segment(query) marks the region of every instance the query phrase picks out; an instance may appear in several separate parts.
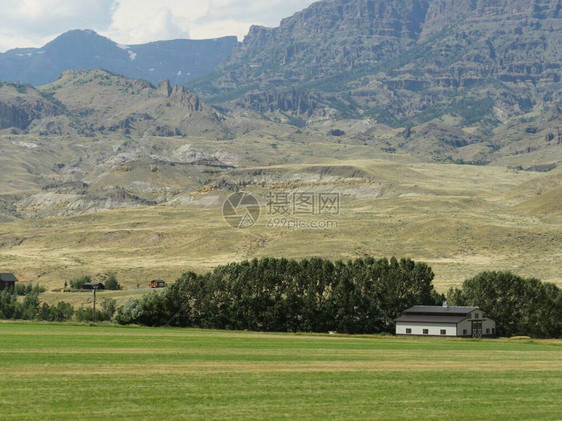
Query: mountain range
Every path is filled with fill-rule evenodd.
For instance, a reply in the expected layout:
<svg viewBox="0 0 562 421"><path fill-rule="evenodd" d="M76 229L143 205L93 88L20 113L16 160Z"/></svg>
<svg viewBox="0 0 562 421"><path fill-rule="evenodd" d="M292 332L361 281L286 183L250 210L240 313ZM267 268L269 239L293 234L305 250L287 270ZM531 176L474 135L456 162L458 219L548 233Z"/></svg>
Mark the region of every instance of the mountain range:
<svg viewBox="0 0 562 421"><path fill-rule="evenodd" d="M539 109L543 110L561 104L562 34L562 4L560 0L391 0L323 0L282 21L278 28L252 27L242 43L231 37L209 40L186 40L164 41L132 46L120 45L89 30L69 31L39 49L15 49L0 55L0 80L41 85L52 82L65 70L84 69L102 69L131 78L143 79L155 84L167 78L174 84L185 84L209 103L266 114L288 114L305 122L311 119L332 118L372 119L394 127L412 127L449 114L456 118L458 127L477 127L476 135L489 136L489 132L511 118Z"/></svg>
<svg viewBox="0 0 562 421"><path fill-rule="evenodd" d="M524 274L559 283L562 205L561 0L323 0L282 21L278 28L253 27L241 44L235 38L201 41L162 41L139 46L121 46L90 31L70 31L41 49L16 49L0 56L0 115L0 266L26 280L36 279L58 289L63 278L114 271L131 287L142 277L175 279L187 268L206 271L214 265L264 256L304 257L314 255L335 259L365 256L405 255L430 262L445 287L483 270L516 268ZM339 229L315 230L269 229L266 201L272 194L293 197L301 192L339 194L340 214L320 216L336 221ZM240 191L250 192L264 204L262 218L250 230L233 231L220 214L226 196Z"/></svg>
<svg viewBox="0 0 562 421"><path fill-rule="evenodd" d="M490 130L508 119L561 101L562 25L561 1L557 0L454 0L410 0L406 1L350 0L324 0L282 21L278 28L252 27L239 49L210 76L191 85L212 103L232 100L236 105L262 112L274 110L283 111L295 96L295 90L306 95L298 106L292 106L291 111L303 117L334 115L352 118L371 118L398 127L424 123L449 112L459 118L462 126L479 125Z"/></svg>
<svg viewBox="0 0 562 421"><path fill-rule="evenodd" d="M41 48L18 48L0 54L0 80L24 83L35 85L43 85L55 81L61 73L67 70L82 70L103 69L133 78L146 80L155 83L168 79L179 85L201 77L207 74L230 56L238 42L236 37L228 37L206 40L183 40L161 41L138 45L121 45L90 30L75 30L64 33Z"/></svg>
<svg viewBox="0 0 562 421"><path fill-rule="evenodd" d="M181 40L124 47L89 30L69 31L40 49L16 49L0 55L0 89L0 145L2 154L0 211L5 217L63 215L114 207L182 201L181 195L197 191L236 190L253 182L251 175L240 178L239 167L304 163L312 156L318 159L405 157L409 160L478 165L498 165L517 170L549 172L562 163L562 27L561 0L390 0L323 0L282 21L277 29L254 26L241 44L233 37L202 41ZM150 184L145 174L146 168L159 174Z"/></svg>

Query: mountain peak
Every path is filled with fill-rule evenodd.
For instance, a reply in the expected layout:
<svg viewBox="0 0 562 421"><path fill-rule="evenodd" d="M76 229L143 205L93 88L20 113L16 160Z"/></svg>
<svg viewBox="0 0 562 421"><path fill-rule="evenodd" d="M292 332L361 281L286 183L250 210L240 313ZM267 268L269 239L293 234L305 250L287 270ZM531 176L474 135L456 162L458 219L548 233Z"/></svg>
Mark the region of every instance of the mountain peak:
<svg viewBox="0 0 562 421"><path fill-rule="evenodd" d="M65 36L71 36L69 35L78 36L94 36L103 37L93 30L89 29L74 29L65 32L58 37L57 38Z"/></svg>
<svg viewBox="0 0 562 421"><path fill-rule="evenodd" d="M86 29L77 29L73 30L67 31L45 45L42 49L45 50L57 50L64 49L67 53L71 51L83 51L87 48L93 48L97 50L92 52L99 52L100 49L110 49L117 48L117 44L111 40L99 34L92 30Z"/></svg>
<svg viewBox="0 0 562 421"><path fill-rule="evenodd" d="M109 39L99 34L93 30L89 29L74 29L65 32L61 34L54 39L45 45L48 45L57 41L57 40L74 39L102 39L109 40Z"/></svg>
<svg viewBox="0 0 562 421"><path fill-rule="evenodd" d="M172 84L183 84L206 75L229 57L237 44L237 37L226 37L209 40L184 40L160 41L136 45L122 45L89 29L75 29L62 34L41 48L23 48L11 50L0 55L0 69L2 69L2 79L9 81L29 83L35 85L47 84L55 81L61 73L67 70L86 69L107 69L113 73L157 83L168 78Z"/></svg>

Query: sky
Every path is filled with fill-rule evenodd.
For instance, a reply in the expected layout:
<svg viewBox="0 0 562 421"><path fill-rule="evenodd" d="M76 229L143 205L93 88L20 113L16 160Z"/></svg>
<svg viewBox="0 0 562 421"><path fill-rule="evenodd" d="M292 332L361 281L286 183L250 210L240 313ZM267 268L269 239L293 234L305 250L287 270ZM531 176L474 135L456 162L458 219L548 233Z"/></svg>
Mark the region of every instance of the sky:
<svg viewBox="0 0 562 421"><path fill-rule="evenodd" d="M159 40L182 38L200 39L213 38L229 35L237 35L241 41L251 25L278 26L281 19L290 16L312 4L315 0L2 0L0 11L0 51L18 47L40 47L62 33L72 29L91 29L122 44L136 44Z"/></svg>

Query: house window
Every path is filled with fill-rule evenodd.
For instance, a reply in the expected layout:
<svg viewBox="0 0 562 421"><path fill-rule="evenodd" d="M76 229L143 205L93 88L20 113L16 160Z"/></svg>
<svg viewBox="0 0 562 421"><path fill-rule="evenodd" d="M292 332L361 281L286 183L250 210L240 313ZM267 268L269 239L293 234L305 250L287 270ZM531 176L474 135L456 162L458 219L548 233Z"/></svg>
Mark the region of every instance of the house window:
<svg viewBox="0 0 562 421"><path fill-rule="evenodd" d="M479 317L479 313L476 313L475 316L476 319L480 318Z"/></svg>
<svg viewBox="0 0 562 421"><path fill-rule="evenodd" d="M440 335L446 335L446 330L445 329L441 329L440 333L442 334Z"/></svg>
<svg viewBox="0 0 562 421"><path fill-rule="evenodd" d="M486 330L486 334L490 334L490 330L488 327Z"/></svg>
<svg viewBox="0 0 562 421"><path fill-rule="evenodd" d="M472 313L469 314L469 319L473 318L472 317Z"/></svg>
<svg viewBox="0 0 562 421"><path fill-rule="evenodd" d="M466 336L467 334L467 329L463 329L463 335Z"/></svg>
<svg viewBox="0 0 562 421"><path fill-rule="evenodd" d="M428 335L429 333L429 329L423 329L423 333L424 335Z"/></svg>
<svg viewBox="0 0 562 421"><path fill-rule="evenodd" d="M406 334L411 334L412 333L412 329L411 328L407 328L406 330Z"/></svg>

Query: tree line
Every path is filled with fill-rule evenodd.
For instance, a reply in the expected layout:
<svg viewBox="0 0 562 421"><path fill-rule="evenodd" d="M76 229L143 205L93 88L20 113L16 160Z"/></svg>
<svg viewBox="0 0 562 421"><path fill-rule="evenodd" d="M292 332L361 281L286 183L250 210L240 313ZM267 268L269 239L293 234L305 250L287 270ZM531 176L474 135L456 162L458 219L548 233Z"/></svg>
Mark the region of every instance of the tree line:
<svg viewBox="0 0 562 421"><path fill-rule="evenodd" d="M432 283L434 275L429 265L408 259L378 259L368 258L334 262L319 257L300 261L284 259L264 258L218 267L212 272L202 275L190 272L185 274L163 293L153 293L138 299L131 299L119 309L115 320L122 324L141 324L151 326L169 325L173 326L224 329L295 332L319 332L336 331L349 334L394 332L394 320L404 309L417 304L441 304L444 297L435 291Z"/></svg>
<svg viewBox="0 0 562 421"><path fill-rule="evenodd" d="M353 334L368 333L394 333L394 319L412 305L441 305L446 298L450 305L478 306L495 321L498 334L502 336L530 336L540 338L562 338L562 290L552 283L544 283L534 278L524 278L509 272L484 272L464 282L461 287L451 288L445 296L436 292L433 285L434 273L428 265L408 259L382 259L366 258L334 262L318 258L298 260L264 258L221 266L206 274L186 273L165 290L130 299L117 309L114 300L101 299L94 319L98 321L113 320L121 324L290 332L323 332L334 331ZM94 318L90 307L75 308L64 301L54 305L39 302L39 294L45 290L38 285L28 286L0 292L0 319L16 319L58 321L92 321ZM120 285L112 275L109 284ZM82 277L79 282L88 280Z"/></svg>
<svg viewBox="0 0 562 421"><path fill-rule="evenodd" d="M16 289L0 291L0 320L31 320L55 322L65 322L75 320L79 322L90 322L94 320L94 315L92 309L82 306L76 310L70 303L61 301L56 304L50 305L46 302L41 303L39 296L40 291L45 291L40 286L34 286L30 291L25 294L23 300L18 300L19 293ZM116 311L116 301L103 298L96 312L95 321L111 321Z"/></svg>
<svg viewBox="0 0 562 421"><path fill-rule="evenodd" d="M93 309L82 306L76 309L69 303L62 301L52 305L45 302L41 303L39 296L47 290L43 286L31 283L25 284L17 284L12 289L0 291L0 320L34 320L56 322L76 321L81 322L102 321L111 321L116 313L116 301L104 298L100 302L99 306L94 316ZM104 275L102 281L107 290L120 290L121 286L113 272ZM85 283L92 282L92 278L88 274L70 281L71 289L81 290ZM68 286L65 281L65 291ZM22 295L24 300L18 300Z"/></svg>
<svg viewBox="0 0 562 421"><path fill-rule="evenodd" d="M446 298L451 305L480 307L496 324L498 334L504 336L530 336L538 338L562 338L562 290L554 284L542 282L534 278L524 278L509 272L484 272L464 282L461 287L451 288L445 297L435 291L432 283L434 276L430 266L407 259L378 259L369 258L334 262L323 259L292 260L265 258L218 267L212 272L200 276L189 271L163 293L152 293L137 299L130 299L117 311L116 322L123 324L140 324L150 326L170 326L227 329L244 329L264 331L317 332L337 331L343 333L394 333L394 319L412 305L441 305Z"/></svg>

